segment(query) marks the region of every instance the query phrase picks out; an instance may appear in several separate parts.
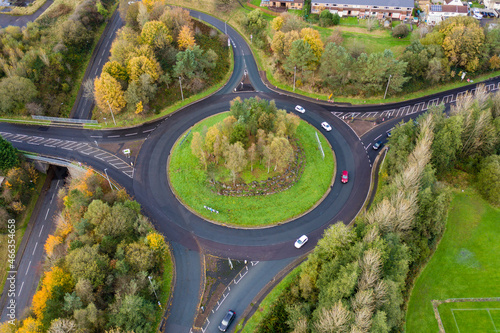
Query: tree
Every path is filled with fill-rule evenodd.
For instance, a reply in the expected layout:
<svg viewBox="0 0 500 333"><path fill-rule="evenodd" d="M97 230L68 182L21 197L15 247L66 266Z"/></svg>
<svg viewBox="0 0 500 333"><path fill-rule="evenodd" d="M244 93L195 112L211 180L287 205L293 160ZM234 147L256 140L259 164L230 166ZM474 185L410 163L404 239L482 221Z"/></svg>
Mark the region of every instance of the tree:
<svg viewBox="0 0 500 333"><path fill-rule="evenodd" d="M78 50L81 50L88 47L93 39L92 32L83 25L81 21L69 19L64 21L61 27L61 38L64 44L68 47L72 47Z"/></svg>
<svg viewBox="0 0 500 333"><path fill-rule="evenodd" d="M283 137L275 137L271 143L270 147L271 149L271 154L273 157L275 166L274 171L281 172L288 167L289 163L293 160L294 152L293 154L293 149L291 145L287 139Z"/></svg>
<svg viewBox="0 0 500 333"><path fill-rule="evenodd" d="M496 206L500 206L500 155L491 155L484 159L480 166L480 170L477 176L477 186L484 198Z"/></svg>
<svg viewBox="0 0 500 333"><path fill-rule="evenodd" d="M105 255L99 253L99 246L97 245L92 246L86 245L85 246L71 251L66 257L66 263L70 272L75 279L88 279L95 288L102 286L107 275L109 264L109 258Z"/></svg>
<svg viewBox="0 0 500 333"><path fill-rule="evenodd" d="M251 166L251 171L253 171L253 164L255 160L257 157L258 152L257 151L257 147L255 143L252 143L248 149L247 150L247 155L249 159Z"/></svg>
<svg viewBox="0 0 500 333"><path fill-rule="evenodd" d="M159 48L163 48L167 45L171 43L173 39L168 28L163 22L159 21L148 21L143 27L141 33L141 38L142 42L153 47Z"/></svg>
<svg viewBox="0 0 500 333"><path fill-rule="evenodd" d="M0 114L6 114L10 113L16 109L22 107L24 104L29 102L38 95L37 88L31 80L20 76L8 76L10 77L5 77L0 80Z"/></svg>
<svg viewBox="0 0 500 333"><path fill-rule="evenodd" d="M11 143L0 136L0 170L3 170L5 172L18 165L19 165L18 150L13 147Z"/></svg>
<svg viewBox="0 0 500 333"><path fill-rule="evenodd" d="M32 317L28 317L22 321L22 326L16 331L19 333L37 333L41 332L41 328L42 324L40 320L35 319ZM8 326L14 326L9 323Z"/></svg>
<svg viewBox="0 0 500 333"><path fill-rule="evenodd" d="M282 28L284 21L282 17L280 16L276 16L271 22L271 27L274 31L278 32Z"/></svg>
<svg viewBox="0 0 500 333"><path fill-rule="evenodd" d="M323 10L322 10L319 16L319 22L320 26L324 27L328 27L333 25L333 14L327 9Z"/></svg>
<svg viewBox="0 0 500 333"><path fill-rule="evenodd" d="M257 38L263 34L267 25L267 22L262 11L260 9L256 9L248 13L243 21L243 25L248 33L253 35L254 38Z"/></svg>
<svg viewBox="0 0 500 333"><path fill-rule="evenodd" d="M115 112L119 112L125 107L126 103L122 89L120 83L114 78L110 74L103 72L100 78L96 78L94 82L95 90L95 96L96 102L99 108L104 111L110 108Z"/></svg>
<svg viewBox="0 0 500 333"><path fill-rule="evenodd" d="M175 78L176 77L180 76L188 81L185 85L187 88L194 91L200 89L201 87L196 86L195 81L199 80L203 81L207 78L206 69L214 68L216 64L217 56L213 50L209 50L205 52L197 45L194 46L178 53L176 57L177 60L173 70Z"/></svg>
<svg viewBox="0 0 500 333"><path fill-rule="evenodd" d="M44 246L44 248L47 254L47 256L51 257L53 254L54 249L57 245L61 244L63 240L62 239L60 236L49 235L46 242Z"/></svg>
<svg viewBox="0 0 500 333"><path fill-rule="evenodd" d="M191 141L191 148L193 155L194 155L199 158L201 163L205 166L205 171L207 168L207 163L208 155L204 148L204 140L200 133L199 132L195 132Z"/></svg>
<svg viewBox="0 0 500 333"><path fill-rule="evenodd" d="M444 37L442 44L445 53L451 64L463 67L468 71L473 72L477 70L479 66L479 56L483 50L485 39L484 30L474 18L470 17L451 17L450 20L446 20L440 23L437 28Z"/></svg>
<svg viewBox="0 0 500 333"><path fill-rule="evenodd" d="M407 37L410 31L407 25L403 23L401 23L395 27L394 28L392 32L392 36L396 38L403 38Z"/></svg>
<svg viewBox="0 0 500 333"><path fill-rule="evenodd" d="M149 58L145 56L138 56L130 59L128 63L127 69L129 74L130 80L134 81L139 79L143 74L148 74L154 81L158 80L161 73L160 67L156 60Z"/></svg>
<svg viewBox="0 0 500 333"><path fill-rule="evenodd" d="M307 70L315 70L315 60L316 58L314 52L313 52L309 43L307 43L301 39L300 39L293 42L291 47L290 54L285 61L284 66L285 70L289 73L293 73L296 67L302 71Z"/></svg>
<svg viewBox="0 0 500 333"><path fill-rule="evenodd" d="M303 40L310 45L311 49L316 57L315 60L318 63L321 58L321 56L324 50L324 45L322 41L319 33L317 30L310 28L305 28L301 30L300 35Z"/></svg>
<svg viewBox="0 0 500 333"><path fill-rule="evenodd" d="M105 72L109 74L114 78L119 81L123 82L127 82L128 80L128 75L127 70L123 65L122 67L121 63L115 60L116 61L108 61L103 67L102 72Z"/></svg>
<svg viewBox="0 0 500 333"><path fill-rule="evenodd" d="M32 306L37 319L42 320L44 317L44 313L46 309L48 301L54 297L54 291L62 292L63 293L68 292L72 289L73 285L73 281L70 275L61 269L61 267L53 266L50 271L46 272L42 280L41 287L35 294L33 297Z"/></svg>
<svg viewBox="0 0 500 333"><path fill-rule="evenodd" d="M138 108L137 108L140 102L142 107L141 111L142 113L144 105L148 105L151 100L153 99L157 92L158 87L151 76L147 73L143 73L139 78L139 79L131 82L125 94L125 99L127 103L129 109L137 112Z"/></svg>
<svg viewBox="0 0 500 333"><path fill-rule="evenodd" d="M188 10L179 7L175 7L171 8L170 7L166 7L160 19L170 30L175 38L179 35L180 30L186 25L192 28L193 24L191 17Z"/></svg>
<svg viewBox="0 0 500 333"><path fill-rule="evenodd" d="M329 88L340 92L348 82L350 78L351 67L354 60L344 47L332 43L328 43L322 56L320 64L319 73L325 85Z"/></svg>
<svg viewBox="0 0 500 333"><path fill-rule="evenodd" d="M248 163L245 150L241 142L236 142L228 147L224 153L225 161L226 159L225 166L232 172L233 178L233 184L235 183L237 174L243 170Z"/></svg>
<svg viewBox="0 0 500 333"><path fill-rule="evenodd" d="M195 44L194 33L192 29L187 25L184 25L181 30L178 37L178 43L179 49L184 50L185 50L194 46Z"/></svg>
<svg viewBox="0 0 500 333"><path fill-rule="evenodd" d="M132 295L126 295L118 307L118 311L112 316L111 321L113 324L127 331L132 331L136 333L146 333L150 332L152 328L151 324L154 320L154 313L155 313L153 305L142 298L143 297Z"/></svg>

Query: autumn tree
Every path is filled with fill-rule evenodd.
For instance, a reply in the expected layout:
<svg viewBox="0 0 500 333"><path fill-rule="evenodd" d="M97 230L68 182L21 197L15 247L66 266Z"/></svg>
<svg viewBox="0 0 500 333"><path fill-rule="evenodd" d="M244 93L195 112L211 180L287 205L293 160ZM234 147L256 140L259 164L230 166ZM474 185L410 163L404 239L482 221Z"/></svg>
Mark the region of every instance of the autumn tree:
<svg viewBox="0 0 500 333"><path fill-rule="evenodd" d="M179 49L184 50L191 48L195 45L194 33L192 29L187 25L184 25L181 30L178 37L178 43Z"/></svg>
<svg viewBox="0 0 500 333"><path fill-rule="evenodd" d="M195 132L191 141L191 149L193 154L200 159L200 160L205 167L205 171L208 168L207 161L208 158L206 150L205 151L204 139L199 132Z"/></svg>
<svg viewBox="0 0 500 333"><path fill-rule="evenodd" d="M5 77L0 80L0 114L4 115L10 113L16 109L24 106L24 104L29 102L39 94L34 83L28 78L17 76L8 76L10 77Z"/></svg>
<svg viewBox="0 0 500 333"><path fill-rule="evenodd" d="M468 71L475 72L479 66L479 56L481 53L484 46L485 38L484 31L475 18L469 17L457 16L443 21L436 27L441 34L443 34L443 40L442 45L446 55L450 61L450 63L464 68Z"/></svg>
<svg viewBox="0 0 500 333"><path fill-rule="evenodd" d="M278 32L282 28L284 21L282 17L280 16L276 16L271 22L271 27L274 31Z"/></svg>
<svg viewBox="0 0 500 333"><path fill-rule="evenodd" d="M163 48L167 45L171 43L173 39L168 28L163 22L159 21L148 21L143 27L141 33L141 41L146 44L158 48Z"/></svg>
<svg viewBox="0 0 500 333"><path fill-rule="evenodd" d="M315 61L318 62L321 57L322 54L324 49L324 45L320 37L320 35L318 31L312 28L305 28L301 30L300 35L302 39L303 40L310 45L311 49L315 56Z"/></svg>
<svg viewBox="0 0 500 333"><path fill-rule="evenodd" d="M127 69L129 74L130 80L134 81L139 79L142 74L148 74L154 81L158 80L161 73L161 70L159 65L154 58L149 58L145 56L138 56L130 59L128 63Z"/></svg>
<svg viewBox="0 0 500 333"><path fill-rule="evenodd" d="M180 7L166 7L160 19L168 28L172 33L172 37L173 35L175 40L178 36L183 26L188 26L191 28L193 27L193 23L190 15L188 10Z"/></svg>
<svg viewBox="0 0 500 333"><path fill-rule="evenodd" d="M115 60L116 61L108 61L103 67L102 72L106 72L118 81L121 82L127 82L128 80L128 76L127 69L119 62Z"/></svg>
<svg viewBox="0 0 500 333"><path fill-rule="evenodd" d="M46 272L42 280L41 285L41 289L38 290L33 297L32 306L37 319L42 320L47 306L47 302L55 296L54 293L56 290L60 293L69 292L73 286L73 281L70 275L64 271L59 267L53 266L50 271Z"/></svg>
<svg viewBox="0 0 500 333"><path fill-rule="evenodd" d="M228 149L224 151L225 165L231 172L233 176L233 183L235 183L237 174L243 170L248 163L245 150L241 142L237 142L229 146Z"/></svg>
<svg viewBox="0 0 500 333"><path fill-rule="evenodd" d="M96 78L94 82L95 90L95 96L96 102L99 108L104 111L110 108L115 112L119 112L126 106L126 102L124 98L124 93L119 82L107 72L102 73L100 78Z"/></svg>
<svg viewBox="0 0 500 333"><path fill-rule="evenodd" d="M85 246L71 251L66 258L66 263L71 274L76 280L84 278L89 280L95 288L103 284L107 274L109 265L109 258L105 255L99 253L98 245L90 246L85 244Z"/></svg>

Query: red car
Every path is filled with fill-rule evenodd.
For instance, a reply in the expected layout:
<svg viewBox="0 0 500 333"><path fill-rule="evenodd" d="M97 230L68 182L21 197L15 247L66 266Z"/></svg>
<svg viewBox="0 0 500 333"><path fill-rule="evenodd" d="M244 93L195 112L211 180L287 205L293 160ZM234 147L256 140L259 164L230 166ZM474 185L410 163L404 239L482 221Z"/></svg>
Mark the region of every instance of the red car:
<svg viewBox="0 0 500 333"><path fill-rule="evenodd" d="M342 173L341 182L343 183L347 183L348 181L348 173L345 169Z"/></svg>

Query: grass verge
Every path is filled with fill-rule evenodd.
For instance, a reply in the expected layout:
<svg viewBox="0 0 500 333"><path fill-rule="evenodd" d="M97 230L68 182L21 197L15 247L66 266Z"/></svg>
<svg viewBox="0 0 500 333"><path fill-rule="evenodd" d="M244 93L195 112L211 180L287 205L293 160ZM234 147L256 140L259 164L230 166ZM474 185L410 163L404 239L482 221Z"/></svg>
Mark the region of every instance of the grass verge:
<svg viewBox="0 0 500 333"><path fill-rule="evenodd" d="M470 187L461 192L457 191L454 196L449 212L445 234L434 255L416 281L410 299L406 319L406 332L438 332L438 325L433 312L431 300L443 300L451 298L477 298L498 297L500 293L500 284L496 283L500 280L500 242L497 241L500 237L500 210L494 208L485 201ZM465 333L461 328L460 333Z"/></svg>
<svg viewBox="0 0 500 333"><path fill-rule="evenodd" d="M167 250L167 254L164 259L164 264L162 277L160 289L161 296L160 297L160 301L162 305L162 309L165 309L168 305L173 277L174 271L172 256L171 252ZM164 310L160 311L157 311L154 327L159 327L162 318L164 314Z"/></svg>
<svg viewBox="0 0 500 333"><path fill-rule="evenodd" d="M242 324L244 318L240 321L236 327L235 331L242 333L251 333L255 332L257 328L260 323L267 315L270 311L272 307L276 302L277 298L282 294L299 275L301 271L300 265L291 272L279 283L273 289L265 298L260 304L258 309L246 323L244 328Z"/></svg>
<svg viewBox="0 0 500 333"><path fill-rule="evenodd" d="M236 197L213 194L206 185L207 173L199 164L199 160L192 154L190 146L192 134L179 146L181 139L173 146L168 168L170 184L176 194L182 202L203 218L228 224L246 227L260 227L291 219L301 215L316 205L330 187L334 170L334 155L326 153L324 161L319 150L315 135L318 130L301 120L296 135L306 155L306 164L301 179L288 190L267 196ZM222 113L207 119L193 126L192 132L200 131L206 126L207 128L227 117L227 113ZM326 152L331 151L329 145L324 136L320 134L320 140L323 148ZM215 214L205 209L204 204L220 212L219 214Z"/></svg>
<svg viewBox="0 0 500 333"><path fill-rule="evenodd" d="M15 238L16 250L16 254L25 232L27 226L32 214L36 203L41 193L42 188L44 183L47 175L40 172L35 189L29 203L27 204L26 209L22 215L16 219L16 229ZM9 238L7 233L3 234L0 234L0 259L2 264L0 266L0 273L1 281L0 290L3 290L6 281L8 268L8 246L7 246Z"/></svg>

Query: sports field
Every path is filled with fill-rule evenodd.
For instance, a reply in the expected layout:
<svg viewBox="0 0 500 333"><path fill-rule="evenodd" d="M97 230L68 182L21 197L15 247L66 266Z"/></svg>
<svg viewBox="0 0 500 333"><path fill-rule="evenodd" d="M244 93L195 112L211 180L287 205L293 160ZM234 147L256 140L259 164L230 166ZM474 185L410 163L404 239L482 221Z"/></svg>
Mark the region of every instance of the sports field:
<svg viewBox="0 0 500 333"><path fill-rule="evenodd" d="M438 322L434 314L432 301L439 301L438 310L446 333L465 333L500 332L500 210L492 207L471 189L466 189L455 194L450 209L445 233L434 255L417 280L410 298L406 319L406 333L439 332ZM449 302L455 299L459 298L461 302ZM486 299L494 299L495 301L481 302ZM443 302L448 299L448 303Z"/></svg>

